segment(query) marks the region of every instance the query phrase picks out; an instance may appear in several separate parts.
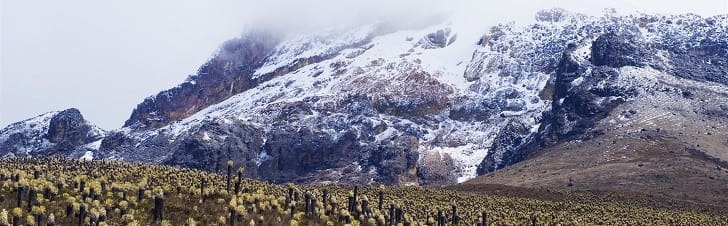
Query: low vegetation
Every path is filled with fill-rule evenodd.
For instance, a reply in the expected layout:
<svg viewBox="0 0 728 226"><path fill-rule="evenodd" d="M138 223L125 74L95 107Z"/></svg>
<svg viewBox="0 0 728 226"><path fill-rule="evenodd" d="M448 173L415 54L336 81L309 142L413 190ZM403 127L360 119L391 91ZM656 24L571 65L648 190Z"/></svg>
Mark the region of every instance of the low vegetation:
<svg viewBox="0 0 728 226"><path fill-rule="evenodd" d="M324 185L280 185L241 178L245 169L233 169L230 164L226 171L219 174L167 166L148 165L107 161L79 161L53 157L49 158L14 158L0 160L0 226L17 225L269 225L480 225L588 225L596 224L611 225L728 225L728 217L688 208L676 209L653 207L611 200L603 196L580 195L572 200L551 201L535 199L471 193L440 189L427 189L416 187L365 186L355 187Z"/></svg>

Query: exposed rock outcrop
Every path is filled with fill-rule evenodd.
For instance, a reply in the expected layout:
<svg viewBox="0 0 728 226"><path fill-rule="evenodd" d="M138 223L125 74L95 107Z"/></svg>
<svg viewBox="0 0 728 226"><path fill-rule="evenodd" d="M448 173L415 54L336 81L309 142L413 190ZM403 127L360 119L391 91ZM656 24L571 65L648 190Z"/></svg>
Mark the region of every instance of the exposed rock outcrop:
<svg viewBox="0 0 728 226"><path fill-rule="evenodd" d="M60 112L51 118L46 137L50 142L55 143L67 142L71 146L76 146L92 142L101 138L101 134L95 134L91 125L89 125L83 117L78 109L72 108Z"/></svg>
<svg viewBox="0 0 728 226"><path fill-rule="evenodd" d="M494 148L490 148L489 155L480 165L478 169L479 174L484 174L526 159L534 153L557 144L574 140L588 140L601 136L607 131L596 126L604 119L616 115L628 118L637 113L632 111L614 112L619 106L644 98L662 98L663 93L669 93L674 90L681 90L681 96L692 96L693 92L673 85L683 82L690 84L697 82L707 82L704 88L721 94L720 84L725 77L724 58L713 60L725 54L728 50L721 42L711 41L718 37L723 37L727 33L725 23L713 23L714 26L706 26L707 21L713 21L717 18L725 20L724 16L705 19L692 15L672 18L645 16L634 18L615 17L607 15L603 24L590 24L576 28L576 32L567 30L561 35L578 37L570 43L551 42L550 44L563 46L555 49L563 48L559 54L560 60L554 66L554 70L549 83L543 90L541 98L551 100L550 109L542 114L538 133L520 135L521 139L513 139L519 136L513 133L509 136L497 136ZM544 21L551 21L553 17L563 14L546 13L537 17ZM598 32L589 34L580 34L582 30ZM676 82L677 77L693 80ZM505 35L500 28L497 32L500 38ZM654 77L653 73L666 73L661 77ZM635 26L632 19L641 22ZM703 86L693 86L692 90ZM672 23L678 19L679 24ZM528 142L523 144L524 139Z"/></svg>
<svg viewBox="0 0 728 226"><path fill-rule="evenodd" d="M649 61L650 56L655 55L655 51L645 48L640 45L638 40L629 40L622 36L616 33L607 33L599 36L593 43L591 49L591 62L596 66L607 66L617 68L625 66L629 66L644 67Z"/></svg>
<svg viewBox="0 0 728 226"><path fill-rule="evenodd" d="M254 32L242 37L225 42L214 57L200 68L195 76L190 77L188 81L174 88L162 92L146 99L135 108L130 117L125 123L125 127L135 127L147 129L159 128L173 121L185 118L204 108L257 85L252 76L255 70L263 64L265 59L279 42L279 38L270 33L262 32Z"/></svg>
<svg viewBox="0 0 728 226"><path fill-rule="evenodd" d="M15 156L19 155L30 156L41 156L60 155L76 157L77 158L85 155L87 151L97 151L100 140L106 135L105 131L92 124L85 120L78 109L72 108L58 112L51 112L23 121L15 123L7 127L0 131L0 156Z"/></svg>

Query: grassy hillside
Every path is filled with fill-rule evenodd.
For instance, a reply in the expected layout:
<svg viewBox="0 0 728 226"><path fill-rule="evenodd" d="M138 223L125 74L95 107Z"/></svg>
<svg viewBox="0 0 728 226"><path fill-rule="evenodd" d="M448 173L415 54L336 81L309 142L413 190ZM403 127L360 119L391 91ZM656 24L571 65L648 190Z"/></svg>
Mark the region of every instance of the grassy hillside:
<svg viewBox="0 0 728 226"><path fill-rule="evenodd" d="M711 206L728 207L728 163L687 146L682 142L672 138L661 137L643 132L641 137L613 137L606 135L590 140L561 143L545 149L525 160L500 170L476 178L465 183L467 185L500 184L519 187L622 192L629 191Z"/></svg>
<svg viewBox="0 0 728 226"><path fill-rule="evenodd" d="M702 211L696 208L654 205L615 198L608 195L585 193L562 193L568 198L556 200L461 192L452 190L411 187L365 187L276 185L237 177L236 169L228 169L223 175L179 168L114 162L93 161L85 162L58 158L14 159L0 160L0 225L239 225L371 225L389 225L390 221L407 225L433 224L438 221L463 225L476 225L485 215L488 224L523 225L527 224L548 225L554 223L588 225L595 224L618 225L635 224L728 225L728 217L719 213Z"/></svg>

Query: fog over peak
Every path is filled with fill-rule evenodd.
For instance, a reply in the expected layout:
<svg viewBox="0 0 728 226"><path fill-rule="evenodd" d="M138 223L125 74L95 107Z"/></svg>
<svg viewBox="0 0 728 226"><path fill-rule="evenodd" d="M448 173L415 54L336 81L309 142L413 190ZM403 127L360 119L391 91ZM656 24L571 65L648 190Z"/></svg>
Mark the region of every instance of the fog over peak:
<svg viewBox="0 0 728 226"><path fill-rule="evenodd" d="M421 26L444 20L450 20L476 31L486 31L487 27L504 22L528 23L533 20L535 12L544 8L560 7L570 11L596 15L602 13L604 8L616 8L617 12L628 13L639 11L650 13L694 13L704 16L723 14L728 11L728 1L702 0L685 1L631 0L601 1L563 0L529 1L525 0L474 1L458 0L453 1L415 0L394 1L380 0L357 1L313 0L308 1L260 0L213 0L209 1L177 0L146 1L140 0L112 1L78 0L61 1L43 0L2 0L0 4L1 13L0 76L0 127L46 112L74 107L80 109L87 119L109 129L120 127L133 108L146 97L179 84L189 75L194 73L224 41L238 36L247 29L262 28L287 33L315 32L320 30L353 26L381 21L405 28Z"/></svg>
<svg viewBox="0 0 728 226"><path fill-rule="evenodd" d="M369 1L342 1L328 0L292 1L272 0L274 1L263 1L248 5L246 11L251 13L240 15L246 27L264 28L280 32L294 33L309 32L332 29L340 29L379 22L386 22L399 27L420 26L440 20L454 13L456 6L445 1L436 1L432 0L414 1L410 0L402 1L373 0Z"/></svg>

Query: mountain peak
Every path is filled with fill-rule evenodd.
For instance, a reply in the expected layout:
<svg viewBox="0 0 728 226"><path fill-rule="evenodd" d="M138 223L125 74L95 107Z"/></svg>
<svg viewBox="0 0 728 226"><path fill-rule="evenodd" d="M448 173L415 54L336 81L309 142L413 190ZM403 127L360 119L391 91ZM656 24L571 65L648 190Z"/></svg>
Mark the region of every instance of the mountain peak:
<svg viewBox="0 0 728 226"><path fill-rule="evenodd" d="M98 148L97 143L104 137L106 132L102 129L92 124L85 120L78 109L74 108L70 108L62 111L56 111L50 112L19 122L10 125L0 131L0 156L14 156L18 155L37 156L46 156L56 154L79 157L85 154L86 151L94 151Z"/></svg>
<svg viewBox="0 0 728 226"><path fill-rule="evenodd" d="M507 22L482 31L451 22L417 28L393 30L381 24L306 34L276 34L256 32L225 42L215 55L184 83L146 99L135 108L125 127L111 132L101 141L82 132L89 130L79 113L71 111L49 121L40 135L50 143L88 146L91 141L98 143L94 158L161 163L216 171L224 168L228 159L246 168L247 176L278 182L345 183L384 183L442 185L460 182L522 161L547 146L568 140L594 138L603 132L593 129L615 113L613 109L676 90L697 93L694 89L710 90L704 97L717 100L726 83L726 17L703 18L690 15L618 15L611 13L603 17L592 17L556 8L537 12L535 23L523 27Z"/></svg>

